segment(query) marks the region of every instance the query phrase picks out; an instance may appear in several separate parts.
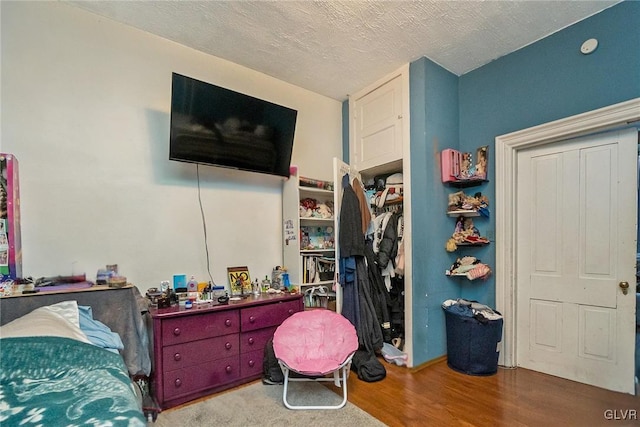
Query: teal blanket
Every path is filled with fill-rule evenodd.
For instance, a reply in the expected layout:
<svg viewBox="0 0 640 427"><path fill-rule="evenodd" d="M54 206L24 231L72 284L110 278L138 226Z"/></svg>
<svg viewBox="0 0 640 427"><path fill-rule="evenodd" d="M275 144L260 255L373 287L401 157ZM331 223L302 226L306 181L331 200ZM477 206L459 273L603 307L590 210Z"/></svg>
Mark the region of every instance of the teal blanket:
<svg viewBox="0 0 640 427"><path fill-rule="evenodd" d="M146 426L146 421L139 406L131 381L121 356L92 345L66 338L52 337L21 337L0 339L0 423L3 427L16 426Z"/></svg>

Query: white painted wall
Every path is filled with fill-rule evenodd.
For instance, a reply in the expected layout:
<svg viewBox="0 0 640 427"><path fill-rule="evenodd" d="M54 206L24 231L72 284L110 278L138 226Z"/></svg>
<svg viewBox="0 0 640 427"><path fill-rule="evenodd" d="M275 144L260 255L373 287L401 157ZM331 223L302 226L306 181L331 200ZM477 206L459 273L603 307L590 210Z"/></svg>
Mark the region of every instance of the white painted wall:
<svg viewBox="0 0 640 427"><path fill-rule="evenodd" d="M16 154L20 168L22 239L24 276L45 276L84 273L94 281L97 269L116 262L122 273L143 292L178 273L193 274L200 280L209 280L195 165L168 161L171 75L173 71L299 110L292 163L299 165L302 175L331 180L333 156L341 157L341 103L254 71L58 2L1 2L1 151ZM271 176L200 166L200 187L207 232L211 274L216 283L226 283L226 266L247 265L253 277L263 276L282 261L282 179Z"/></svg>

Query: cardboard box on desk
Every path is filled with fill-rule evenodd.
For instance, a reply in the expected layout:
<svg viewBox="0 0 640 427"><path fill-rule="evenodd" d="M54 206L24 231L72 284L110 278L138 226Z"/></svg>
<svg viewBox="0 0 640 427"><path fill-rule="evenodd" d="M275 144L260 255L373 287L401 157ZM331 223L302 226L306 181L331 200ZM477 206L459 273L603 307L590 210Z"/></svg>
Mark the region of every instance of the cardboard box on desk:
<svg viewBox="0 0 640 427"><path fill-rule="evenodd" d="M18 161L12 154L0 153L0 271L0 275L3 280L9 278L14 279L22 277L20 218L19 180L18 175Z"/></svg>

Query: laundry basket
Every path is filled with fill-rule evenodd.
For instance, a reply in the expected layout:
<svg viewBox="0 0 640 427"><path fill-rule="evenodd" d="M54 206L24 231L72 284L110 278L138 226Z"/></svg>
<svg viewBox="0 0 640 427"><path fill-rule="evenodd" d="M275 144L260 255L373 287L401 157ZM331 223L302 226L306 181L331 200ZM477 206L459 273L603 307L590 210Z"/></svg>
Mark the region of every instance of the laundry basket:
<svg viewBox="0 0 640 427"><path fill-rule="evenodd" d="M480 321L474 317L467 316L451 310L444 308L446 324L447 352L447 362L449 367L454 370L469 375L492 375L497 372L498 360L499 355L498 344L501 340L503 324L503 319L489 320Z"/></svg>

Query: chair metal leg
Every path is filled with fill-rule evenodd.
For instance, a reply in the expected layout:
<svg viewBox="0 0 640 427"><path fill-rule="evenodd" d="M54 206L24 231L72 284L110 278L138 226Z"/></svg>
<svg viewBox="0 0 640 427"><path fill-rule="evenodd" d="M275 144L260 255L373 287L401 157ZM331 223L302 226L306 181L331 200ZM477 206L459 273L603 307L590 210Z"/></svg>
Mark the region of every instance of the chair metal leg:
<svg viewBox="0 0 640 427"><path fill-rule="evenodd" d="M341 367L333 372L333 378L290 378L290 369L285 365L281 363L281 367L284 375L283 396L283 403L288 409L297 410L322 409L339 409L345 406L347 402L347 378L350 367L350 363ZM292 405L288 400L288 387L289 381L295 382L310 381L332 381L338 386L343 388L343 399L338 405Z"/></svg>

